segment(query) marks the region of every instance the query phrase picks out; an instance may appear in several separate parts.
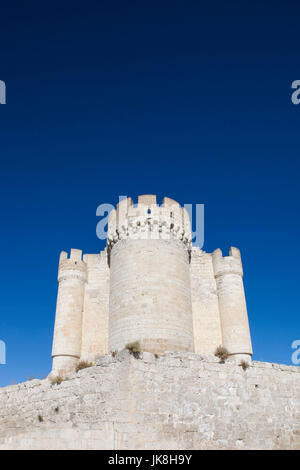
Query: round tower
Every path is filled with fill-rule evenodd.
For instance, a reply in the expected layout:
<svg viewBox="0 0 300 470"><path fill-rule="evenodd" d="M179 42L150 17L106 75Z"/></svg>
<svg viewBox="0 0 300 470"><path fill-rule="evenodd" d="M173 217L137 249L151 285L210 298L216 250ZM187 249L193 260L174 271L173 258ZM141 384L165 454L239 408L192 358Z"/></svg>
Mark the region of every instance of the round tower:
<svg viewBox="0 0 300 470"><path fill-rule="evenodd" d="M109 216L107 246L109 255L110 273L109 336L109 350L121 350L129 343L139 341L142 350L159 353L166 351L194 351L189 261L191 245L191 233L189 216L185 210L173 199L165 198L161 207L156 204L156 196L146 195L138 197L138 204L134 206L131 198L121 201L116 210L111 211Z"/></svg>
<svg viewBox="0 0 300 470"><path fill-rule="evenodd" d="M212 254L214 272L216 280L220 314L222 334L222 345L234 356L238 359L249 361L252 355L252 349L250 333L243 281L243 271L240 252L237 248L231 247L228 256L223 257L220 249L215 250Z"/></svg>
<svg viewBox="0 0 300 470"><path fill-rule="evenodd" d="M69 259L66 252L62 252L60 256L58 276L58 284L59 282L57 301L53 344L52 355L53 359L52 374L57 375L62 375L76 368L81 353L82 321L82 316L84 296L84 288L87 277L87 267L85 262L81 260L82 254L81 250L72 249L70 255Z"/></svg>

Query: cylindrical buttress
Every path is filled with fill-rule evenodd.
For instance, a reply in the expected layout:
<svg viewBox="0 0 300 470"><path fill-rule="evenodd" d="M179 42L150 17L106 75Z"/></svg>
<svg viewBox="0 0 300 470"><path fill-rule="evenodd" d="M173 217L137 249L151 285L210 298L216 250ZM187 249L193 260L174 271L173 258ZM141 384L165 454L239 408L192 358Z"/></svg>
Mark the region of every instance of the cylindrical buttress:
<svg viewBox="0 0 300 470"><path fill-rule="evenodd" d="M213 260L216 280L220 314L222 334L222 345L228 350L230 354L240 359L250 360L252 353L252 347L245 296L243 281L243 273L241 259L239 250L232 247L230 251L230 256L222 258L221 250L216 250L213 254Z"/></svg>
<svg viewBox="0 0 300 470"><path fill-rule="evenodd" d="M60 260L58 280L59 284L57 302L53 344L52 354L53 360L53 365L52 372L57 373L65 373L75 368L80 357L81 351L82 317L84 294L84 287L86 280L86 264L80 259L78 254L79 250L72 250L70 259L64 258Z"/></svg>

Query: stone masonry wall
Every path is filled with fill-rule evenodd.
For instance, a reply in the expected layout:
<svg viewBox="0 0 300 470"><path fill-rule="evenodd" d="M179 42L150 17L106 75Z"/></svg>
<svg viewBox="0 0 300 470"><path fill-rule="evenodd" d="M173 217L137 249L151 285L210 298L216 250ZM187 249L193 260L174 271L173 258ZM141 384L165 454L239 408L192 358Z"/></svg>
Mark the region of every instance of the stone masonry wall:
<svg viewBox="0 0 300 470"><path fill-rule="evenodd" d="M46 380L33 380L21 384L0 389L0 449L188 449L300 449L300 368L254 361L245 372L233 359L221 365L214 356L202 356L192 353L166 353L158 359L150 353L143 353L140 359L133 358L126 350L113 357L109 355L97 359L97 365L73 374L59 385L52 385Z"/></svg>
<svg viewBox="0 0 300 470"><path fill-rule="evenodd" d="M189 259L187 251L183 248L182 243L176 240L132 240L120 240L113 248L111 253L110 276L109 336L109 351L122 349L129 343L138 341L143 350L160 354L165 351L173 350L194 351L194 345L189 265Z"/></svg>
<svg viewBox="0 0 300 470"><path fill-rule="evenodd" d="M85 287L82 323L81 360L94 362L95 358L108 353L108 322L109 300L109 269L107 261L107 254L105 250L97 254L86 254L83 258L87 265L87 281Z"/></svg>
<svg viewBox="0 0 300 470"><path fill-rule="evenodd" d="M222 344L222 335L217 290L212 261L212 255L203 251L197 247L193 247L191 254L190 272L191 274L191 289L193 317L194 344L195 352L202 354L213 354L218 346Z"/></svg>

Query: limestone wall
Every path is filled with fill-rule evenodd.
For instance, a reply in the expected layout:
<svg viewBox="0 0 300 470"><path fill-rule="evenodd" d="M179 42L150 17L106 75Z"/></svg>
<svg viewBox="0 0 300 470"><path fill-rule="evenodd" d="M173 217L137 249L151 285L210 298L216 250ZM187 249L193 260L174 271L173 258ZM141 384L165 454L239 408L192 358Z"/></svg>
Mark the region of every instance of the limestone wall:
<svg viewBox="0 0 300 470"><path fill-rule="evenodd" d="M192 251L190 268L191 274L192 307L193 313L194 337L195 352L202 354L213 354L218 346L222 344L222 337L217 290L213 267L211 254L204 252L197 247L193 247Z"/></svg>
<svg viewBox="0 0 300 470"><path fill-rule="evenodd" d="M183 249L180 242L164 240L121 240L112 248L111 259L109 334L109 350L121 350L129 343L138 341L143 349L152 352L161 353L167 350L178 350L193 351L194 347L193 334L192 311L188 253Z"/></svg>
<svg viewBox="0 0 300 470"><path fill-rule="evenodd" d="M109 270L106 250L97 254L86 254L83 258L87 265L87 282L85 288L82 328L81 360L92 362L95 358L108 352L108 319L109 297Z"/></svg>
<svg viewBox="0 0 300 470"><path fill-rule="evenodd" d="M123 350L117 357L105 356L98 360L99 365L72 374L69 379L58 385L52 385L47 381L35 380L0 389L0 449L200 449L300 449L300 368L267 363L253 362L246 371L232 360L220 365L216 357L210 356L205 357L190 353L167 353L159 359L149 353L143 353L142 359L136 359Z"/></svg>

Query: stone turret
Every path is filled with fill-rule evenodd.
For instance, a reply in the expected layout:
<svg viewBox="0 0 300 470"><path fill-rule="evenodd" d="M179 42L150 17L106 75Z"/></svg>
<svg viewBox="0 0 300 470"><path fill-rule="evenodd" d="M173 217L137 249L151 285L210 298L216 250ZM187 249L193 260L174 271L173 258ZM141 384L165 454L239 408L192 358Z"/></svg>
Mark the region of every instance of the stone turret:
<svg viewBox="0 0 300 470"><path fill-rule="evenodd" d="M71 249L70 259L65 251L61 252L59 264L58 277L58 284L59 282L57 301L55 325L52 354L53 362L52 372L57 375L59 374L63 375L69 371L75 369L81 354L82 322L82 315L85 283L87 279L87 268L86 264L82 259L82 250Z"/></svg>
<svg viewBox="0 0 300 470"><path fill-rule="evenodd" d="M109 218L107 243L110 261L109 344L109 350L120 350L127 344L138 340L143 350L160 353L168 350L194 351L192 312L189 259L191 246L191 231L188 213L175 201L165 198L161 207L156 204L156 197L150 194L138 197L138 203L135 207L130 198L120 202L116 210L111 211Z"/></svg>
<svg viewBox="0 0 300 470"><path fill-rule="evenodd" d="M222 336L222 344L229 352L232 355L239 359L243 359L247 361L251 360L252 349L247 310L243 282L243 270L240 252L237 248L231 247L228 256L223 257L220 249L215 250L212 255L215 278L216 278Z"/></svg>

